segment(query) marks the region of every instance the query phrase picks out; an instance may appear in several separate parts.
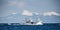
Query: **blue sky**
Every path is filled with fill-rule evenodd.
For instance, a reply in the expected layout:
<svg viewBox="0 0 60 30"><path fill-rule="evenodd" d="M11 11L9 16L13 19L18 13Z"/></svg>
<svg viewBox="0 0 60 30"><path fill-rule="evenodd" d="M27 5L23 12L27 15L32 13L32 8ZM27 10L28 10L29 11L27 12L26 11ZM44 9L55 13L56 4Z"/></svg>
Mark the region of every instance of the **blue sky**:
<svg viewBox="0 0 60 30"><path fill-rule="evenodd" d="M43 23L60 23L60 0L0 0L1 1L0 4L0 15L1 13L0 18L1 19L0 22L8 22L6 23L12 22L16 22L14 23L19 22L20 22L27 19L31 18L35 21L39 18L43 21L45 22Z"/></svg>

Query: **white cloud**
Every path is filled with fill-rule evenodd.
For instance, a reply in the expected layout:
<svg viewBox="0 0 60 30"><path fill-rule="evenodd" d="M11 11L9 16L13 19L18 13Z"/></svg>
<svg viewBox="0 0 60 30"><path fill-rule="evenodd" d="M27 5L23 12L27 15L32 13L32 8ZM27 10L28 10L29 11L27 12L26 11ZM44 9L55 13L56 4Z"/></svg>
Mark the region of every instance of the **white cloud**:
<svg viewBox="0 0 60 30"><path fill-rule="evenodd" d="M33 15L32 12L28 11L29 10L24 10L22 14L23 15L28 16L32 16Z"/></svg>
<svg viewBox="0 0 60 30"><path fill-rule="evenodd" d="M60 14L55 12L47 12L42 14L45 16L52 16L52 15L56 16L60 16Z"/></svg>
<svg viewBox="0 0 60 30"><path fill-rule="evenodd" d="M7 17L7 19L12 18L13 18L12 15L11 17Z"/></svg>
<svg viewBox="0 0 60 30"><path fill-rule="evenodd" d="M27 4L24 2L20 2L16 5L19 7L23 7Z"/></svg>
<svg viewBox="0 0 60 30"><path fill-rule="evenodd" d="M15 12L11 13L14 14L18 14Z"/></svg>
<svg viewBox="0 0 60 30"><path fill-rule="evenodd" d="M12 6L23 7L27 4L26 3L22 1L20 2L13 1L9 1L8 4L8 6Z"/></svg>
<svg viewBox="0 0 60 30"><path fill-rule="evenodd" d="M39 13L35 12L34 13L35 15L39 15Z"/></svg>
<svg viewBox="0 0 60 30"><path fill-rule="evenodd" d="M17 4L17 2L15 1L8 1L8 5L13 6Z"/></svg>

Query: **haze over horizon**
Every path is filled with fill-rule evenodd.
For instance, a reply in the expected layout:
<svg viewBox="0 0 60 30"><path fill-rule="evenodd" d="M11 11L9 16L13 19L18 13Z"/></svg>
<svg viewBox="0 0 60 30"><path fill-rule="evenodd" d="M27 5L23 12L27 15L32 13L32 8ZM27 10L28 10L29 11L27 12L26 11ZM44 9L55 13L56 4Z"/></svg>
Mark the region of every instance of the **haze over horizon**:
<svg viewBox="0 0 60 30"><path fill-rule="evenodd" d="M13 23L11 22L15 23L19 23L24 21L22 20L29 20L30 17L33 21L35 21L39 18L43 21L45 22L43 23L60 23L60 0L0 0L1 1L0 4L0 23Z"/></svg>

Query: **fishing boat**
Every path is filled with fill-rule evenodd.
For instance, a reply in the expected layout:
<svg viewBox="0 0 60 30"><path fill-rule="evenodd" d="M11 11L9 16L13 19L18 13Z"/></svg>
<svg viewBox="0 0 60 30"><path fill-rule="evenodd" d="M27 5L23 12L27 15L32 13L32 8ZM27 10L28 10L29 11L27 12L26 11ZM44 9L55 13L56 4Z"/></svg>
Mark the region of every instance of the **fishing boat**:
<svg viewBox="0 0 60 30"><path fill-rule="evenodd" d="M42 22L39 18L38 20L34 22L34 21L30 19L28 20L23 24L28 25L43 25L43 20Z"/></svg>

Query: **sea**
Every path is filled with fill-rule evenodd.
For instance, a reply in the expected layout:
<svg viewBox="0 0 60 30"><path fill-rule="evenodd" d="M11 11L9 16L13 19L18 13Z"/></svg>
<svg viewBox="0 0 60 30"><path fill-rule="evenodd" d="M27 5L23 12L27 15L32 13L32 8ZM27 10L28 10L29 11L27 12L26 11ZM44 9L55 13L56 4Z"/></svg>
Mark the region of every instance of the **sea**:
<svg viewBox="0 0 60 30"><path fill-rule="evenodd" d="M18 23L13 23L10 25L9 25L6 23L0 23L0 30L60 30L60 23L45 23L42 25L21 25Z"/></svg>

